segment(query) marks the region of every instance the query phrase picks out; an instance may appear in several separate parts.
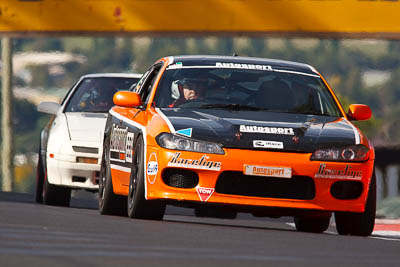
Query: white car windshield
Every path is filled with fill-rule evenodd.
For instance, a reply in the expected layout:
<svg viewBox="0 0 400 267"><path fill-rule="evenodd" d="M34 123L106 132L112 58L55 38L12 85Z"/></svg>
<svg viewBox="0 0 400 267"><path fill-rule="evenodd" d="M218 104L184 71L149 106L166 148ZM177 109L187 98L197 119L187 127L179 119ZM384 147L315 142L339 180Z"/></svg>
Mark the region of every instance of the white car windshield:
<svg viewBox="0 0 400 267"><path fill-rule="evenodd" d="M331 93L317 74L304 73L293 71L272 71L249 69L194 67L172 68L166 70L158 87L154 100L155 106L163 108L167 107L192 108L222 108L246 110L263 110L275 112L282 112L331 116L339 117L341 114Z"/></svg>
<svg viewBox="0 0 400 267"><path fill-rule="evenodd" d="M97 77L95 78L87 78L81 81L77 87L72 94L66 105L65 112L97 112L104 113L108 112L113 105L113 95L118 91L123 90L127 90L135 83L140 79L136 78L114 77Z"/></svg>

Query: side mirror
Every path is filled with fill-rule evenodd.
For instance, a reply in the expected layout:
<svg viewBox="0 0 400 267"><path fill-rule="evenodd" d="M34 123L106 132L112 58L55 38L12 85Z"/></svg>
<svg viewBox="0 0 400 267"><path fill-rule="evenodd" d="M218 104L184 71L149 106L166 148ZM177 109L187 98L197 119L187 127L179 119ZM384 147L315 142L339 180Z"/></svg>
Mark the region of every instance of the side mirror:
<svg viewBox="0 0 400 267"><path fill-rule="evenodd" d="M363 120L367 120L371 118L372 114L370 107L366 105L360 104L351 104L349 107L348 116L349 114L350 119L359 121Z"/></svg>
<svg viewBox="0 0 400 267"><path fill-rule="evenodd" d="M115 93L113 97L113 100L114 104L119 106L126 107L135 107L140 106L142 105L142 101L140 95L136 93L128 91L120 91L116 93Z"/></svg>
<svg viewBox="0 0 400 267"><path fill-rule="evenodd" d="M37 110L40 112L49 114L56 115L58 111L61 106L61 105L55 102L42 102L38 105Z"/></svg>

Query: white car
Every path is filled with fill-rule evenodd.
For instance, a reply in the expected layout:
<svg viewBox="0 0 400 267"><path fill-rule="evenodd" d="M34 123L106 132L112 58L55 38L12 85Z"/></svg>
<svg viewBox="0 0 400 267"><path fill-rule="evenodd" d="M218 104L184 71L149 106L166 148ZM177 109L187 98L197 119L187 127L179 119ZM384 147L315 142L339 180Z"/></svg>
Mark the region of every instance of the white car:
<svg viewBox="0 0 400 267"><path fill-rule="evenodd" d="M98 183L103 143L104 130L109 110L113 105L113 96L115 92L122 90L128 90L139 81L141 74L123 74L105 73L103 74L90 74L81 77L69 91L61 103L47 102L41 102L38 107L38 111L54 115L41 133L39 156L36 179L35 202L51 205L69 206L71 194L71 189L85 189L94 192L98 190Z"/></svg>

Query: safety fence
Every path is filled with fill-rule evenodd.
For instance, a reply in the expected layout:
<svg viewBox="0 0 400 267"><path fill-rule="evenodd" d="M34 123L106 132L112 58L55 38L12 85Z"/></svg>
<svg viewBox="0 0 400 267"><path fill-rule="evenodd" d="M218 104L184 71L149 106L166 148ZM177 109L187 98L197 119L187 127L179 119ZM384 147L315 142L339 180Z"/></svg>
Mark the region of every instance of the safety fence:
<svg viewBox="0 0 400 267"><path fill-rule="evenodd" d="M377 180L377 192L378 200L381 200L385 198L392 197L400 196L400 184L399 180L400 168L400 145L394 145L390 146L375 146L376 159L375 162L375 168Z"/></svg>

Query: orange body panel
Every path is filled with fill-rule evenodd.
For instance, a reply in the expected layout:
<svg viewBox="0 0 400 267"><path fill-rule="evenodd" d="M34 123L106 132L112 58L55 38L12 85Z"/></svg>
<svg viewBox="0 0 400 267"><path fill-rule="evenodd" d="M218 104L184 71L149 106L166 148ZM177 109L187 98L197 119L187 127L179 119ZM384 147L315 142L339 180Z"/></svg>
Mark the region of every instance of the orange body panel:
<svg viewBox="0 0 400 267"><path fill-rule="evenodd" d="M304 176L314 177L318 171L321 162L315 161L310 161L311 154L285 153L280 153L272 152L231 149L226 151L226 155L209 155L209 160L222 162L221 171L203 170L199 170L191 169L198 173L199 177L199 187L210 188L214 188L218 177L219 173L223 171L243 171L243 164L280 167L291 167L293 175L300 174ZM352 200L339 200L332 197L329 191L332 184L341 179L319 178L313 178L315 182L316 192L316 197L311 200L301 200L251 197L221 194L214 192L208 200L209 203L222 203L236 205L243 205L277 207L338 211L364 212L364 205L368 191L364 190L363 194L358 199ZM147 178L147 199L173 199L181 201L191 201L202 202L195 188L191 189L181 189L168 186L163 182L161 176L163 170L161 167L155 180L152 185ZM363 175L361 180L364 184L364 188L368 188L369 182L373 169L372 161L365 163L354 163L350 164L354 169L362 171ZM156 152L159 166L168 166L167 165L175 151L153 148L148 148L148 155L154 152ZM181 157L186 158L198 159L204 154L189 152L182 152ZM332 168L342 169L349 163L343 163L333 162L326 164Z"/></svg>
<svg viewBox="0 0 400 267"><path fill-rule="evenodd" d="M119 170L113 169L111 169L111 173L113 186L113 190L115 194L122 195L128 195L129 189L129 183L130 173Z"/></svg>
<svg viewBox="0 0 400 267"><path fill-rule="evenodd" d="M194 189L183 189L167 186L162 179L162 174L177 151L165 149L158 146L155 141L155 137L158 133L168 131L168 127L165 122L153 108L148 111L139 113L135 118L135 122L147 123L146 130L147 134L146 165L148 164L149 158L152 154L156 154L159 169L156 175L151 177L146 174L146 199L167 199L181 201L202 202L196 189L198 187L207 188L214 188L219 174L224 171L238 171L243 172L243 165L252 165L282 167L288 167L292 169L292 175L299 175L312 177L315 182L316 195L314 199L310 200L280 199L272 198L252 197L222 194L214 192L206 202L211 203L219 203L235 205L274 207L306 209L333 211L342 211L363 212L368 190L364 190L359 198L351 200L341 200L333 198L330 192L331 184L344 179L322 178L315 178L322 162L310 160L311 153L293 153L260 151L236 149L225 149L225 155L207 154L208 160L221 163L220 171L187 168L197 173L199 177L199 185ZM336 162L325 162L329 168L338 169L344 169L348 164L355 171L362 171L361 181L364 189L368 188L373 169L374 150L371 149L369 161L360 163ZM130 173L118 170L112 169L112 177L114 193L122 195L128 195ZM180 151L180 158L198 160L205 154L196 152ZM133 114L132 110L119 110L122 108L113 108L122 115L132 118ZM367 139L361 137L361 143L365 143Z"/></svg>

